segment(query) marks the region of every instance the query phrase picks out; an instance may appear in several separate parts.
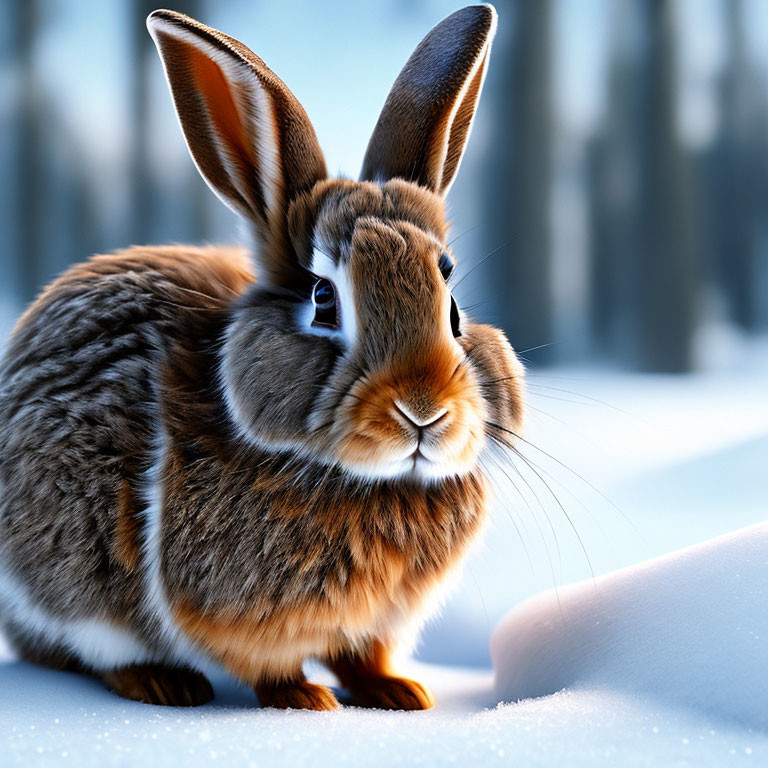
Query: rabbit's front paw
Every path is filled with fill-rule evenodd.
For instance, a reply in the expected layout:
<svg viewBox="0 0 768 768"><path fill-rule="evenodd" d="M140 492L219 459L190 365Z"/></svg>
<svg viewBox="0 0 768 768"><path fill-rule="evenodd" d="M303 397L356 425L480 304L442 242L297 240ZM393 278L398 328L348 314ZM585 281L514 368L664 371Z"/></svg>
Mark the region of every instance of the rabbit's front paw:
<svg viewBox="0 0 768 768"><path fill-rule="evenodd" d="M338 708L339 704L332 691L327 687L311 683L305 680L295 682L256 686L256 692L261 706L282 709L303 709L319 711L332 710Z"/></svg>
<svg viewBox="0 0 768 768"><path fill-rule="evenodd" d="M356 702L361 706L384 709L399 710L426 710L434 706L434 697L430 690L418 682L407 678L383 676L361 678L351 691Z"/></svg>

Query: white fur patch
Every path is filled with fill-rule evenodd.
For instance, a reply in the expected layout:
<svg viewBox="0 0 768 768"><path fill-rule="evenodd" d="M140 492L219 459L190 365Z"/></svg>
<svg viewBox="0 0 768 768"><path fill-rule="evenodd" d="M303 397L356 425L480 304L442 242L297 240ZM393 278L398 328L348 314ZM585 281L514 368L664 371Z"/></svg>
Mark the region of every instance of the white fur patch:
<svg viewBox="0 0 768 768"><path fill-rule="evenodd" d="M373 465L344 465L344 469L352 476L364 481L375 483L382 480L409 477L418 480L426 485L435 484L452 477L462 477L472 472L476 467L476 462L469 462L462 464L440 460L427 460L420 458L415 459L409 454L406 458Z"/></svg>
<svg viewBox="0 0 768 768"><path fill-rule="evenodd" d="M160 640L174 660L205 672L215 666L209 657L197 648L182 633L173 620L171 611L166 595L161 575L162 543L163 493L162 469L165 458L167 436L161 431L155 438L154 461L145 476L146 482L143 491L144 500L147 506L144 511L144 540L143 551L145 567L145 599L148 610L160 621L162 636Z"/></svg>
<svg viewBox="0 0 768 768"><path fill-rule="evenodd" d="M64 648L71 652L89 667L102 671L132 664L143 663L154 660L152 652L130 633L110 622L98 617L68 620L52 616L34 603L24 586L5 568L0 565L0 604L4 616L25 631L34 645L35 640Z"/></svg>

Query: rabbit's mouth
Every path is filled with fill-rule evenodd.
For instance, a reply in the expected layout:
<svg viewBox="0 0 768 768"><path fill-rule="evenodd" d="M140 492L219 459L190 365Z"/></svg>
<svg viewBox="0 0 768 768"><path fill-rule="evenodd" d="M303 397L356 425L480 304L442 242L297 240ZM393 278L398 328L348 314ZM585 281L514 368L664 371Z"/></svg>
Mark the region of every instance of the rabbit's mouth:
<svg viewBox="0 0 768 768"><path fill-rule="evenodd" d="M353 476L370 481L377 481L395 479L432 483L463 476L470 473L477 466L474 461L460 465L454 462L427 458L419 448L405 457L391 461L370 463L354 462L342 462L345 469Z"/></svg>
<svg viewBox="0 0 768 768"><path fill-rule="evenodd" d="M451 467L443 467L439 461L435 461L425 456L419 446L410 456L411 467L408 474L418 478L429 479L438 479L456 474L464 474L460 472L451 471Z"/></svg>
<svg viewBox="0 0 768 768"><path fill-rule="evenodd" d="M462 474L471 468L471 464L467 462L463 472L450 461L446 462L437 450L434 454L429 452L421 435L416 447L406 460L410 462L409 474L419 477L436 478L458 474Z"/></svg>

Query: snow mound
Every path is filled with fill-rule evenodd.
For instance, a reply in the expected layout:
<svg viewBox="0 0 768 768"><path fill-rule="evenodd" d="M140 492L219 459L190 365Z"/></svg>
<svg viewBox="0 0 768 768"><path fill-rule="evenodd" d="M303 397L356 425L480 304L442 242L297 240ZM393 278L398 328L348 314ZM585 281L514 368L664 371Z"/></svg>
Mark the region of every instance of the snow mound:
<svg viewBox="0 0 768 768"><path fill-rule="evenodd" d="M760 727L768 727L768 523L764 523L692 547L528 600L505 617L493 633L491 647L498 697L508 701L544 696L566 688L600 688L627 693L638 693Z"/></svg>

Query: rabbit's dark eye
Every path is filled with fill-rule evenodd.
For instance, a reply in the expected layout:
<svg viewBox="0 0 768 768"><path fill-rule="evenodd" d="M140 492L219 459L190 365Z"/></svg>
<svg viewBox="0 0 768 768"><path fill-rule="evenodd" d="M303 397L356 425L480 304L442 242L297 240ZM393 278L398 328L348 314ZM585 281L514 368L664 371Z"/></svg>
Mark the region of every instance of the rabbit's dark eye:
<svg viewBox="0 0 768 768"><path fill-rule="evenodd" d="M439 258L438 262L438 266L443 277L447 282L453 272L455 265L451 257L447 252L443 252Z"/></svg>
<svg viewBox="0 0 768 768"><path fill-rule="evenodd" d="M461 337L462 334L460 328L460 317L457 304L453 296L451 296L450 320L452 331L454 338Z"/></svg>
<svg viewBox="0 0 768 768"><path fill-rule="evenodd" d="M315 283L312 294L312 299L315 310L313 325L334 329L338 328L338 305L336 291L335 287L332 282L325 278L321 278Z"/></svg>

